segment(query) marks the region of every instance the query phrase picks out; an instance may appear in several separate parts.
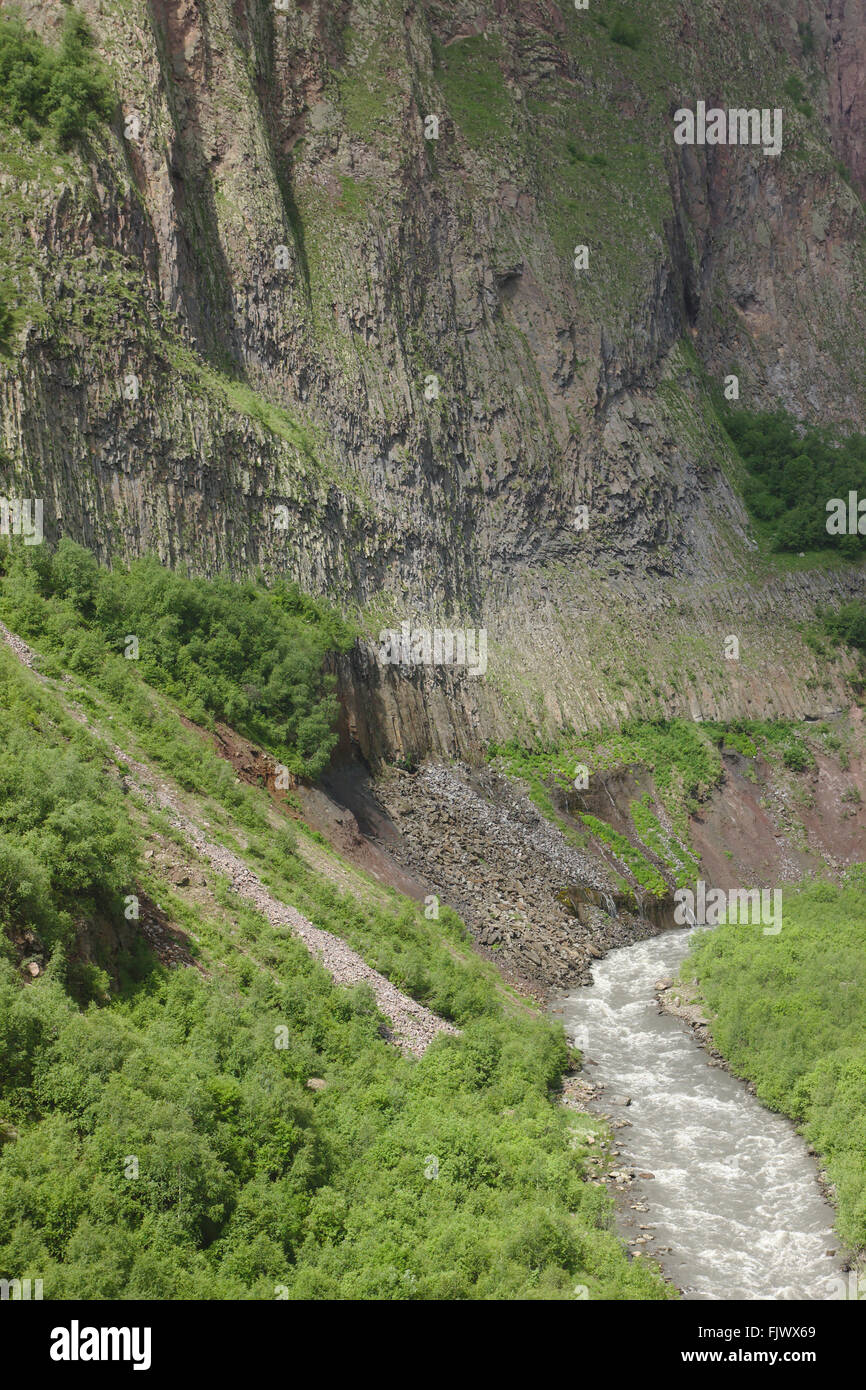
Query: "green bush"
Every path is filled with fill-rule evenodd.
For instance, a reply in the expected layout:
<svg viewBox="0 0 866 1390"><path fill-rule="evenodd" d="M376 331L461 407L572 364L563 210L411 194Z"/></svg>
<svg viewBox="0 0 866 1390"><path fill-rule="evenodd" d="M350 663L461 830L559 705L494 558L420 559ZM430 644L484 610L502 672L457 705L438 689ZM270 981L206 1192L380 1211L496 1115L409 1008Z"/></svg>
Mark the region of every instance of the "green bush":
<svg viewBox="0 0 866 1390"><path fill-rule="evenodd" d="M786 81L784 88L786 95L791 98L797 111L810 118L813 114L813 107L807 99L805 87L800 77L796 74L791 74Z"/></svg>
<svg viewBox="0 0 866 1390"><path fill-rule="evenodd" d="M862 600L854 600L842 606L837 610L823 615L823 625L828 634L836 640L848 644L866 655L866 603Z"/></svg>
<svg viewBox="0 0 866 1390"><path fill-rule="evenodd" d="M813 55L815 50L815 39L811 21L798 21L797 28L804 56L809 57Z"/></svg>
<svg viewBox="0 0 866 1390"><path fill-rule="evenodd" d="M837 498L847 501L850 490L866 498L866 436L855 434L839 439L826 429L812 428L801 431L794 420L782 412L759 414L743 411L724 412L724 424L748 471L743 496L753 516L766 527L777 550L795 552L832 548L851 559L866 554L866 535L833 535L827 532L827 502Z"/></svg>
<svg viewBox="0 0 866 1390"><path fill-rule="evenodd" d="M783 754L783 761L786 768L799 772L805 771L814 765L814 758L809 749L803 743L795 742L785 747Z"/></svg>
<svg viewBox="0 0 866 1390"><path fill-rule="evenodd" d="M68 146L98 122L110 120L115 104L110 83L93 52L93 40L83 16L73 9L65 16L60 45L56 50L50 49L16 17L0 17L0 112L8 121L19 126L31 140L39 140L43 131L50 130L61 146Z"/></svg>

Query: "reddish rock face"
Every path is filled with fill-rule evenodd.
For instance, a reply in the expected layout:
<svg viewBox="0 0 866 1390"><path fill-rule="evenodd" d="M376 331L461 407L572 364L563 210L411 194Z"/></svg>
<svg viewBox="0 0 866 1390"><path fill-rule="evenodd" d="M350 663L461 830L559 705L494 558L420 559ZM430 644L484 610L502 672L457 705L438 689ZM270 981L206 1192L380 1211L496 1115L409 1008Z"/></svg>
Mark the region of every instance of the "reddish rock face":
<svg viewBox="0 0 866 1390"><path fill-rule="evenodd" d="M829 33L828 71L830 110L835 145L840 159L848 166L860 196L866 195L866 9L860 0L827 0L826 16Z"/></svg>

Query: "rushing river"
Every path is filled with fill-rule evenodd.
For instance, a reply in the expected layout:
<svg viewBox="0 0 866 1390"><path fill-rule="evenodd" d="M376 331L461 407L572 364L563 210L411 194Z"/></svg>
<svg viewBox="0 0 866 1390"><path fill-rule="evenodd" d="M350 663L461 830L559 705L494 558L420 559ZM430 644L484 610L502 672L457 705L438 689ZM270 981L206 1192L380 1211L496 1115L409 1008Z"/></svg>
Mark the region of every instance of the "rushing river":
<svg viewBox="0 0 866 1390"><path fill-rule="evenodd" d="M619 1219L624 1237L653 1236L644 1249L651 1255L661 1246L672 1250L657 1257L667 1276L691 1299L827 1299L836 1297L842 1259L826 1255L838 1247L831 1208L820 1192L814 1163L790 1121L766 1110L740 1080L713 1066L679 1019L660 1013L654 995L655 980L675 973L688 952L689 931L673 929L635 945L615 950L594 966L592 986L576 990L553 1007L584 1054L587 1078L607 1089L592 1109L631 1126L613 1130L620 1155L613 1166L649 1172L653 1177L634 1181ZM628 1107L612 1103L616 1098L631 1097ZM631 1203L649 1206L644 1213L632 1211Z"/></svg>

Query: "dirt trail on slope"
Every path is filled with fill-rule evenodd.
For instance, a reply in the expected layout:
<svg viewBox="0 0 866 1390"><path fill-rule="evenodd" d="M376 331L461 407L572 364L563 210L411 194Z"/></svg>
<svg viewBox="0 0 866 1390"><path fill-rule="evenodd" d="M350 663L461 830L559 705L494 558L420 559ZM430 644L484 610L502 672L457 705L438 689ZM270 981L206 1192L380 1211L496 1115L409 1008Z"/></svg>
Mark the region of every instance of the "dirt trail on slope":
<svg viewBox="0 0 866 1390"><path fill-rule="evenodd" d="M236 854L208 839L202 831L183 811L166 781L145 765L134 760L116 745L110 744L112 753L127 770L127 780L147 803L167 812L174 827L182 833L192 848L218 870L229 876L233 891L253 904L274 927L291 931L323 965L336 984L349 985L363 982L370 986L380 1009L393 1025L392 1039L405 1053L421 1056L435 1036L442 1032L457 1036L459 1030L400 991L382 975L372 969L341 939L315 926L294 908L273 898L258 878ZM41 682L47 683L36 667L36 653L0 622L0 636L22 664L32 671ZM80 711L70 707L69 713L89 729L88 721Z"/></svg>

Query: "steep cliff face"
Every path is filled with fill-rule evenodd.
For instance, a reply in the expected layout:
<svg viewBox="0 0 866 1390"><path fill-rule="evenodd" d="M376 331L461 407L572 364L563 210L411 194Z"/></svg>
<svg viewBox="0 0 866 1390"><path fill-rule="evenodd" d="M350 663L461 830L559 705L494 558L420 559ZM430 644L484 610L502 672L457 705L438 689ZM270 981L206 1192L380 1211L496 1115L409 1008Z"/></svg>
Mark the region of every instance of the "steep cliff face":
<svg viewBox="0 0 866 1390"><path fill-rule="evenodd" d="M481 737L523 725L592 724L653 711L706 716L820 713L843 702L843 666L819 670L795 626L821 603L863 590L858 571L788 572L756 551L736 488L737 467L710 403L709 387L736 372L744 405L782 404L804 419L866 424L863 20L848 0L745 0L573 5L545 0L427 3L242 0L79 0L114 76L120 105L114 127L78 153L56 157L2 132L4 278L14 289L17 335L1 379L6 491L45 498L47 533L75 535L107 558L155 550L178 565L287 573L361 611L370 632L402 622L486 626L492 651L483 683L429 670L406 678L362 652L343 668L350 731L370 753L467 752ZM784 148L777 159L754 147L679 147L673 141L673 111L699 102L784 109ZM18 6L49 39L65 8L59 1ZM724 636L740 637L741 661L724 661ZM589 530L575 528L578 507L589 507Z"/></svg>
<svg viewBox="0 0 866 1390"><path fill-rule="evenodd" d="M815 6L814 25L824 55L829 91L829 110L834 143L840 158L847 164L861 198L866 192L866 148L863 143L866 126L866 72L862 56L866 47L866 12L852 0L828 0L825 6Z"/></svg>

